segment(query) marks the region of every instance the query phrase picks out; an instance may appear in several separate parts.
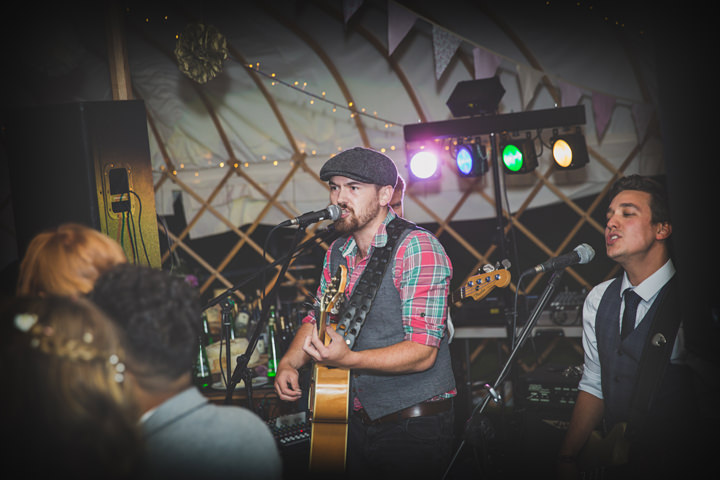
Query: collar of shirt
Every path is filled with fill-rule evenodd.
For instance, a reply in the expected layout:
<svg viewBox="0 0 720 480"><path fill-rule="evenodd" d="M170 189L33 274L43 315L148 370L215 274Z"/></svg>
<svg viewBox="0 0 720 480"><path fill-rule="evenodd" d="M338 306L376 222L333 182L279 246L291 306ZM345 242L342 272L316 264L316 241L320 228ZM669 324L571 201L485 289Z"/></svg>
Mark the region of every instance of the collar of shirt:
<svg viewBox="0 0 720 480"><path fill-rule="evenodd" d="M156 411L157 407L154 407L144 412L137 423L141 425L147 421L153 414Z"/></svg>
<svg viewBox="0 0 720 480"><path fill-rule="evenodd" d="M650 302L662 288L672 277L676 271L672 260L669 259L663 266L634 288L634 291L642 298L643 302ZM626 288L633 288L625 272L624 273L620 291L620 296L624 292Z"/></svg>

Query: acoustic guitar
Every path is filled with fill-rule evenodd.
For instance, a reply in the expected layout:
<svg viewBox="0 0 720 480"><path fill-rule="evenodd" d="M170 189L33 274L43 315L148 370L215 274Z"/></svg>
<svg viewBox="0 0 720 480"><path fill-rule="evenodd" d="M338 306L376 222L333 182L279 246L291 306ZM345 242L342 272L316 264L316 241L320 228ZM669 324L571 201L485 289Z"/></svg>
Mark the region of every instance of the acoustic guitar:
<svg viewBox="0 0 720 480"><path fill-rule="evenodd" d="M309 392L309 408L312 425L311 431L310 460L309 470L313 473L332 474L339 474L345 471L350 399L350 370L315 363ZM317 323L319 337L325 345L329 344L329 337L325 334L328 327L335 328L328 320L330 313L337 313L342 300L347 280L347 268L341 265L337 270L319 303L320 318ZM510 272L504 268L490 272L482 273L469 278L464 286L458 289L452 296L459 301L471 298L475 300L483 299L493 288L507 286L510 281Z"/></svg>
<svg viewBox="0 0 720 480"><path fill-rule="evenodd" d="M345 470L350 394L350 370L327 366L315 362L309 393L309 408L312 425L311 432L309 470L314 473L334 474L341 473ZM332 279L319 303L320 316L317 323L319 337L327 346L330 341L326 328L335 328L334 324L329 324L329 315L337 313L344 295L347 279L347 268L341 265Z"/></svg>

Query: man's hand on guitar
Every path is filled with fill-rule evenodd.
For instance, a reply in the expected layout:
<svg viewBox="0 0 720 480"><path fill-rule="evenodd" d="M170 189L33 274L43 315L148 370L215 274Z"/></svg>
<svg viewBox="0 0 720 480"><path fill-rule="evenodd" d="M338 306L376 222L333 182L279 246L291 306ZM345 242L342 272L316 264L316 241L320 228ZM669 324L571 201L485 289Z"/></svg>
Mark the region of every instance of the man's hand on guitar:
<svg viewBox="0 0 720 480"><path fill-rule="evenodd" d="M356 353L349 349L342 336L336 332L332 328L328 328L325 333L329 340L328 346L320 339L317 330L313 330L312 334L306 337L303 346L303 351L316 361L325 365L347 368L351 368L352 365L351 358Z"/></svg>

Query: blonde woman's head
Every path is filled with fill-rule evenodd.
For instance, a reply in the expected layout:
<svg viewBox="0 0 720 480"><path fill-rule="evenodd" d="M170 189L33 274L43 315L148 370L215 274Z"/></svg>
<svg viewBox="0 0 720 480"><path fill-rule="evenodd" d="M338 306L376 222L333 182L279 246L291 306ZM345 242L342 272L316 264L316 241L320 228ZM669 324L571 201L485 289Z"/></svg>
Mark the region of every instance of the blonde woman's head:
<svg viewBox="0 0 720 480"><path fill-rule="evenodd" d="M127 258L123 249L116 241L98 231L80 224L68 223L36 235L31 241L20 265L17 289L17 295L84 295L90 292L99 275L118 264L127 262Z"/></svg>

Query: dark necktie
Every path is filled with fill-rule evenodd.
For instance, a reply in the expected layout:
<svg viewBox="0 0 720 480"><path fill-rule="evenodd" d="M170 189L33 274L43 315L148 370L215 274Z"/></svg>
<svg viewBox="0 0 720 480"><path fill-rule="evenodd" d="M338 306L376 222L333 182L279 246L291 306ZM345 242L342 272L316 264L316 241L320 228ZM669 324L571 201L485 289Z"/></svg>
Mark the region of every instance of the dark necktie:
<svg viewBox="0 0 720 480"><path fill-rule="evenodd" d="M624 291L624 301L625 305L622 322L621 339L624 340L634 329L637 309L638 305L642 298L631 289L629 288Z"/></svg>

